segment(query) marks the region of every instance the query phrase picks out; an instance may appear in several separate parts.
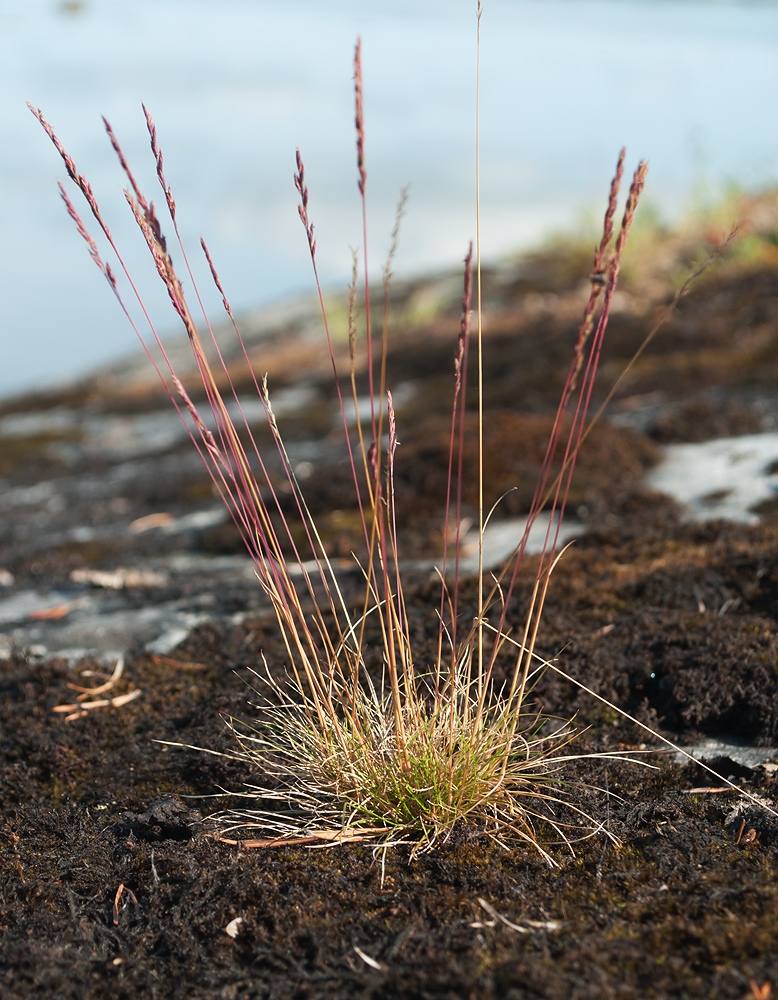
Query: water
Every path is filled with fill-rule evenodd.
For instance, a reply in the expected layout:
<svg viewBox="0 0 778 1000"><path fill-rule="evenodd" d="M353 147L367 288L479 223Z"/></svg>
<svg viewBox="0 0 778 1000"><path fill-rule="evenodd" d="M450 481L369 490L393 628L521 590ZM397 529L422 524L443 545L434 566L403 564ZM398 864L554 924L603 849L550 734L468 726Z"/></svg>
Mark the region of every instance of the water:
<svg viewBox="0 0 778 1000"><path fill-rule="evenodd" d="M198 236L206 235L236 311L311 290L310 266L292 184L294 148L303 147L322 274L327 284L345 284L360 233L352 129L351 61L356 34L363 36L372 263L381 268L400 186L412 185L396 268L401 273L455 266L475 231L473 184L475 16L473 0L284 0L69 0L0 0L0 202L3 354L0 395L82 374L134 347L134 338L59 203L54 180L65 176L52 148L24 106L25 99L42 107L97 192L134 271L142 271L163 331L175 326L122 203L120 175L100 127L100 112L110 118L144 184L155 185L139 105L144 99L157 121L186 239L196 257ZM652 159L648 198L668 216L711 195L728 179L751 185L774 181L778 173L778 133L774 97L778 90L778 5L773 3L606 0L485 0L482 24L482 122L483 246L485 257L497 257L601 211L618 149L626 142L631 164L644 154ZM206 299L209 311L219 308L216 295Z"/></svg>
<svg viewBox="0 0 778 1000"><path fill-rule="evenodd" d="M778 491L778 433L772 431L729 438L722 438L700 443L673 444L665 447L663 459L646 477L647 485L660 492L670 495L684 505L688 518L701 521L722 518L746 524L756 524L760 520L756 509L762 502L774 500Z"/></svg>
<svg viewBox="0 0 778 1000"><path fill-rule="evenodd" d="M0 438L38 434L45 429L73 432L79 443L55 442L49 447L65 462L74 461L74 474L0 491L0 518L11 525L15 542L29 550L57 551L72 542L107 543L149 530L176 536L218 525L229 518L226 507L212 498L203 499L196 510L157 512L131 521L133 504L127 498L138 484L167 476L185 482L189 468L200 466L194 449L175 456L161 453L187 433L173 409L111 416L88 409L61 408L0 417ZM54 652L75 660L89 652L111 659L134 643L159 654L170 650L204 619L215 594L230 586L262 607L261 588L244 586L255 577L248 555L217 558L201 553L160 551L159 556L142 555L140 565L112 567L116 583L85 570L75 570L67 587L17 589L12 573L0 567L0 661L16 648L30 648L42 655ZM646 484L683 502L688 517L697 520L720 517L744 523L757 523L756 505L775 496L778 485L778 433L774 431L700 443L667 446L662 461L646 475ZM510 519L491 522L484 534L484 568L495 569L508 559L523 535L524 520ZM459 565L461 573L476 573L478 568L477 529L471 525L463 537ZM300 475L309 458L322 459L320 442L297 443L289 451ZM162 587L159 599L136 601L130 577L135 570L147 579L143 586ZM280 392L276 409L290 411L304 409L309 401L304 391ZM544 514L530 532L528 552L541 552L549 522ZM583 525L567 520L559 536L559 545L584 533ZM110 463L108 468L92 473L75 470L85 458ZM256 420L260 413L247 407L247 415ZM164 593L170 583L177 596ZM94 518L97 501L102 513ZM121 576L129 573L125 588Z"/></svg>

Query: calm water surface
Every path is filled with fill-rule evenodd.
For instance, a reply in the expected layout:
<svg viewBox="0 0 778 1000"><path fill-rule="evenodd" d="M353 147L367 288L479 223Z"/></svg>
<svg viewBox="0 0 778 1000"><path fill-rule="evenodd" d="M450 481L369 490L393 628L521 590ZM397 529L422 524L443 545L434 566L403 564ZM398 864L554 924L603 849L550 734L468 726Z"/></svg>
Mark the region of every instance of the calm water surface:
<svg viewBox="0 0 778 1000"><path fill-rule="evenodd" d="M355 37L363 36L372 260L380 269L400 187L411 185L396 269L400 273L451 266L461 259L474 232L475 3L468 0L219 0L24 0L0 0L0 198L3 358L0 395L80 374L133 347L133 335L58 202L55 181L65 175L50 145L24 106L25 99L42 107L106 206L110 223L129 246L130 266L149 272L121 197L121 180L99 120L106 113L156 198L139 102L145 101L156 118L184 232L195 257L200 233L208 239L236 311L310 290L310 266L292 184L295 146L304 152L323 279L336 287L348 280L350 250L360 239L352 128L351 62ZM600 212L618 149L626 143L631 164L644 155L651 159L649 199L667 216L713 196L728 181L757 186L778 179L778 5L772 3L605 0L485 0L482 24L482 162L484 255L497 257ZM149 286L164 331L175 327L150 273Z"/></svg>

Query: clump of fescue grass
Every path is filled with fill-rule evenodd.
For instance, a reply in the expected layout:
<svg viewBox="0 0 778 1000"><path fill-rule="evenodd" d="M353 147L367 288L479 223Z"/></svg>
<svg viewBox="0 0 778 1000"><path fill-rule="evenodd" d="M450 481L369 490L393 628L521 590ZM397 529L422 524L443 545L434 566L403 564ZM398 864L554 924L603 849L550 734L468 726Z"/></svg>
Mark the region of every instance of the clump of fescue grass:
<svg viewBox="0 0 778 1000"><path fill-rule="evenodd" d="M390 281L397 227L383 276L383 327L372 330L367 260L366 166L360 46L355 57L357 176L363 216L364 330L358 331L356 257L349 312L350 366L343 393L317 269L316 248L303 160L298 150L294 180L319 296L361 526L363 552L354 555L365 585L359 608L350 608L305 500L274 416L266 379L253 376L297 513L294 525L285 514L205 314L178 230L175 201L166 177L154 122L144 107L151 148L178 249L222 371L218 376L211 367L153 203L141 192L109 123L104 124L127 180L125 195L175 310L186 328L209 408L202 414L174 371L89 186L40 112L33 110L56 147L127 278L163 359L159 367L125 304L114 269L103 258L64 188L59 185L67 210L148 353L246 544L260 585L273 607L287 656L285 679L266 668L259 676L269 688L255 727L230 720L237 741L234 755L264 777L262 787L246 786L253 805L222 814L221 833L258 829L263 838L241 842L257 846L291 842L315 844L362 840L378 845L413 843L415 851L429 848L466 820L497 840L523 839L551 861L545 846L556 840L568 843L604 828L565 799L559 773L567 761L584 755L570 746L577 733L571 723L554 724L527 709L528 696L540 668L535 646L551 574L559 556L557 539L578 452L588 431L587 413L622 256L648 168L642 161L633 175L620 227L614 225L624 166L623 150L609 192L602 237L594 252L591 287L524 534L510 562L490 582L479 572L478 610L473 620L461 620L459 561L466 384L470 365L473 247L466 258L461 325L453 353L449 469L439 601L429 621L437 652L430 662L420 662L414 652L405 601L395 514L396 415L386 381ZM552 514L521 635L510 635L509 612L531 526L544 507ZM365 351L370 416L352 432L351 411L358 415L357 354ZM483 427L479 237L475 256L479 430ZM368 635L378 631L383 675L375 679L367 670ZM248 365L248 356L206 244L201 246ZM505 684L495 683L495 664L509 655L513 664ZM488 516L481 502L479 520L481 547ZM230 415L231 396L242 417L240 431ZM561 456L562 471L552 481L551 466Z"/></svg>
<svg viewBox="0 0 778 1000"><path fill-rule="evenodd" d="M404 754L400 756L390 694L382 694L368 680L356 690L358 726L349 712L324 727L310 724L315 705L292 684L293 697L267 673L265 679L278 697L277 705L263 712L261 728L230 721L243 759L252 761L265 776L276 780L276 789L250 788L241 796L277 801L283 809L240 808L223 814L223 835L253 824L270 836L242 842L244 846L270 846L295 840L312 843L375 840L385 845L408 843L425 850L448 836L457 823L469 822L484 828L501 844L514 837L531 843L547 860L551 860L536 829L539 824L552 839L569 843L590 827L590 819L565 800L558 789L557 773L572 756L564 752L577 733L565 723L548 735L543 732L549 720L536 714L517 719L511 701L498 695L491 696L479 727L472 725L478 706L463 676L455 682L456 697L445 699L437 713L426 709L406 718ZM355 691L333 688L333 697L353 700Z"/></svg>

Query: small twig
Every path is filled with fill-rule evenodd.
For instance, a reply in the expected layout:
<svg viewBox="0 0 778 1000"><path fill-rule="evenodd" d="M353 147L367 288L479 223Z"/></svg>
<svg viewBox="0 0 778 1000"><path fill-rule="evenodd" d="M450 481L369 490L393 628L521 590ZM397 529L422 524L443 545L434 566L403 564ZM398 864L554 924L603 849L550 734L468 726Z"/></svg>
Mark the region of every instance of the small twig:
<svg viewBox="0 0 778 1000"><path fill-rule="evenodd" d="M84 606L88 601L84 598L78 598L71 601L60 604L55 606L32 611L27 616L30 621L37 621L58 620L64 618L72 611Z"/></svg>
<svg viewBox="0 0 778 1000"><path fill-rule="evenodd" d="M714 793L735 792L739 789L728 786L719 786L717 787L701 787L682 790L682 794L707 794Z"/></svg>
<svg viewBox="0 0 778 1000"><path fill-rule="evenodd" d="M209 669L207 665L199 662L178 660L170 657L154 654L149 657L153 663L175 669L190 671L196 671Z"/></svg>
<svg viewBox="0 0 778 1000"><path fill-rule="evenodd" d="M136 896L131 889L127 888L123 883L118 886L113 905L112 920L115 927L119 922L119 902L123 893L127 894L134 906L136 918L139 918L141 914L141 909Z"/></svg>
<svg viewBox="0 0 778 1000"><path fill-rule="evenodd" d="M356 954L370 967L378 971L386 971L386 967L368 955L358 947L354 945L353 949Z"/></svg>
<svg viewBox="0 0 778 1000"><path fill-rule="evenodd" d="M56 706L51 710L58 713L67 712L71 712L64 718L66 722L85 716L91 710L110 706L118 708L122 707L141 695L142 691L138 688L128 693L109 699L102 699L101 700Z"/></svg>
<svg viewBox="0 0 778 1000"><path fill-rule="evenodd" d="M248 849L270 847L299 845L320 847L360 841L372 835L392 832L392 827L363 827L351 833L344 830L330 831L325 830L317 831L305 836L291 838L283 837L255 840L239 840L226 838L215 834L210 836L218 842Z"/></svg>
<svg viewBox="0 0 778 1000"><path fill-rule="evenodd" d="M490 923L474 922L469 926L478 928L486 926L495 926L498 921L513 931L524 934L528 933L533 929L541 929L545 930L556 931L560 929L562 925L559 921L539 921L529 920L525 921L523 925L516 924L509 920L501 914L485 900L478 896L477 901L480 905L492 919Z"/></svg>
<svg viewBox="0 0 778 1000"><path fill-rule="evenodd" d="M68 688L83 693L79 700L88 695L99 695L111 689L121 677L124 668L125 662L124 656L120 656L116 663L114 670L108 681L101 685L91 688L82 687L71 683L67 684Z"/></svg>

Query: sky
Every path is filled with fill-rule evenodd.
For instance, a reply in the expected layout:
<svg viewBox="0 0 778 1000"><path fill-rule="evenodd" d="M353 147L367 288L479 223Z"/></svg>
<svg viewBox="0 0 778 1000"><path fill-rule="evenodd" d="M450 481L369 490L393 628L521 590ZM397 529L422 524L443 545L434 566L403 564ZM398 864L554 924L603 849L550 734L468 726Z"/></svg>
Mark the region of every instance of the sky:
<svg viewBox="0 0 778 1000"><path fill-rule="evenodd" d="M52 146L25 106L26 100L42 109L82 171L88 176L162 331L175 331L175 319L155 282L122 197L122 179L99 116L108 117L149 196L159 201L140 104L145 101L156 121L185 239L194 259L201 234L207 241L236 312L312 291L310 265L292 180L296 147L304 156L322 275L329 288L345 287L361 230L353 130L353 48L362 36L371 263L381 269L401 187L410 186L396 264L398 274L417 274L457 266L475 232L476 17L474 0L187 0L0 0L0 317L4 362L0 369L0 397L67 380L134 349L133 335L60 203L55 181L67 178ZM645 156L651 163L646 200L669 219L704 203L732 183L757 188L778 180L778 3L689 0L484 0L481 24L481 189L483 258L497 259L600 215L619 148L627 145L629 167Z"/></svg>

